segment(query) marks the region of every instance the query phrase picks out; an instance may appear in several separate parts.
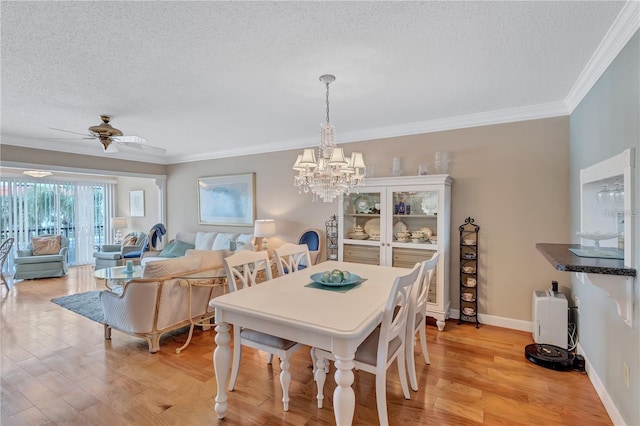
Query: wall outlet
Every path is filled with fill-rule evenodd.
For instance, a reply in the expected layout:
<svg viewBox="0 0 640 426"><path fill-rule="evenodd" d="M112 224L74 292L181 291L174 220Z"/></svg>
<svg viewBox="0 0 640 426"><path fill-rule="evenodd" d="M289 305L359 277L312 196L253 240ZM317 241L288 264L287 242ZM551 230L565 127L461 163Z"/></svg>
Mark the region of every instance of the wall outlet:
<svg viewBox="0 0 640 426"><path fill-rule="evenodd" d="M579 314L580 310L580 301L578 297L576 296L574 296L574 302L575 304L576 310Z"/></svg>
<svg viewBox="0 0 640 426"><path fill-rule="evenodd" d="M630 373L628 365L625 363L623 363L624 375L624 380L627 388L631 387L630 386Z"/></svg>

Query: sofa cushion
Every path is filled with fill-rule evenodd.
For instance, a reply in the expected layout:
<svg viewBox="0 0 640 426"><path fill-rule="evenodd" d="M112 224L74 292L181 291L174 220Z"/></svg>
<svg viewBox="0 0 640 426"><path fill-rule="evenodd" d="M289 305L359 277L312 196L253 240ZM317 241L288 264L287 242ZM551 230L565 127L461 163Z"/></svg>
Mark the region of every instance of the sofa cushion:
<svg viewBox="0 0 640 426"><path fill-rule="evenodd" d="M196 233L184 232L178 232L175 238L177 240L178 240L191 244L195 244Z"/></svg>
<svg viewBox="0 0 640 426"><path fill-rule="evenodd" d="M179 240L175 240L170 243L159 253L158 257L167 258L172 258L184 256L186 251L194 248L194 245L183 242Z"/></svg>
<svg viewBox="0 0 640 426"><path fill-rule="evenodd" d="M196 234L194 248L197 250L211 250L213 245L214 239L216 238L217 232L197 232Z"/></svg>
<svg viewBox="0 0 640 426"><path fill-rule="evenodd" d="M143 270L143 278L154 278L170 276L174 276L181 273L194 271L200 269L201 259L197 256L185 256L183 257L171 258L153 262L145 263Z"/></svg>
<svg viewBox="0 0 640 426"><path fill-rule="evenodd" d="M59 234L55 236L37 237L32 237L32 251L34 256L58 254L60 253L61 245L61 239Z"/></svg>
<svg viewBox="0 0 640 426"><path fill-rule="evenodd" d="M208 270L215 269L219 269L224 268L224 258L230 255L232 253L228 250L187 250L186 256L197 256L201 258L200 268Z"/></svg>
<svg viewBox="0 0 640 426"><path fill-rule="evenodd" d="M227 233L218 233L213 243L212 250L221 250L229 248L229 242L235 238L239 234Z"/></svg>
<svg viewBox="0 0 640 426"><path fill-rule="evenodd" d="M253 234L239 234L237 237L237 250L249 249L250 251L253 247L253 243L254 239ZM250 249L245 246L251 246L252 248Z"/></svg>

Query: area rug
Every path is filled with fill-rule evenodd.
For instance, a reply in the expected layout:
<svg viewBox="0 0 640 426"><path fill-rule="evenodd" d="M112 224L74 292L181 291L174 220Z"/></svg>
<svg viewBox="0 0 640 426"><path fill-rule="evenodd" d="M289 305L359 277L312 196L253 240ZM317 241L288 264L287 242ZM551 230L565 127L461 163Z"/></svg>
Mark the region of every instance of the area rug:
<svg viewBox="0 0 640 426"><path fill-rule="evenodd" d="M99 296L100 291L91 291L87 292L81 293L55 298L51 299L52 302L64 308L88 318L93 321L100 323L104 323L104 314L101 302Z"/></svg>

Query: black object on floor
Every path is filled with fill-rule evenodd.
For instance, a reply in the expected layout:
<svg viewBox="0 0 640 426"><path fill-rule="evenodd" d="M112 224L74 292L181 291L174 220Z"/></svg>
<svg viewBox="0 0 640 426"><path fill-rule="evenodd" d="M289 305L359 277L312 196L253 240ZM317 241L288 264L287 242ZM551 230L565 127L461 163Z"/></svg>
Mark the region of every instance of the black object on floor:
<svg viewBox="0 0 640 426"><path fill-rule="evenodd" d="M554 370L565 371L574 369L574 355L566 349L550 344L535 344L530 344L525 347L525 357L530 361L537 365Z"/></svg>

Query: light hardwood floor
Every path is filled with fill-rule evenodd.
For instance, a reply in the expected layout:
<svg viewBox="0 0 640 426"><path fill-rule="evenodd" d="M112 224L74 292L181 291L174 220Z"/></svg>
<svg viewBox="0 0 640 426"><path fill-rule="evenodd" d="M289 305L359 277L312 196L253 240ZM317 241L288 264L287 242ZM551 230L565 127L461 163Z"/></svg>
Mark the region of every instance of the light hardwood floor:
<svg viewBox="0 0 640 426"><path fill-rule="evenodd" d="M214 411L215 379L212 363L215 331L196 330L191 345L180 354L174 352L186 339L186 329L162 339L160 353L149 354L145 341L114 331L110 342L103 340L103 326L50 302L50 298L102 288L94 281L92 267L71 268L68 277L20 282L9 292L2 288L1 301L1 425L207 425L219 423ZM460 325L450 321L443 333L429 324L427 331L431 365L425 366L418 348L416 355L420 391L411 393L411 399L404 401L395 366L389 370L387 392L390 421L392 425L489 425L612 424L585 373L557 372L533 365L523 358L524 346L532 342L531 334L488 326ZM316 409L315 389L308 350L297 351L291 362L290 412L282 411L278 363L266 365L266 355L247 348L244 352L236 390L229 394L229 413L222 425L333 425L332 391L335 386L332 375L326 377L324 409ZM374 376L364 372L355 372L356 405L354 425L377 425Z"/></svg>

